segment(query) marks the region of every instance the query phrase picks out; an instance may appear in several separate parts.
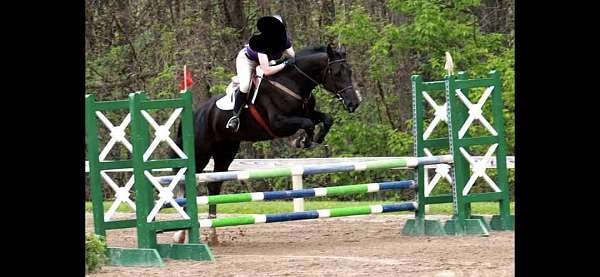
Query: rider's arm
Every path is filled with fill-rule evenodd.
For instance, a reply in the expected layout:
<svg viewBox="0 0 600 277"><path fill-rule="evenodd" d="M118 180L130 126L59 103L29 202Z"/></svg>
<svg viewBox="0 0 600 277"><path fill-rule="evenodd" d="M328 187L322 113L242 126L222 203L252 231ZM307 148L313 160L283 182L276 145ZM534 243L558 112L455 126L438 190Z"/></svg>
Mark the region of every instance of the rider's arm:
<svg viewBox="0 0 600 277"><path fill-rule="evenodd" d="M258 58L260 66L266 76L272 75L280 71L286 66L285 64L281 64L272 66L269 65L269 60L267 55L259 52L258 54Z"/></svg>

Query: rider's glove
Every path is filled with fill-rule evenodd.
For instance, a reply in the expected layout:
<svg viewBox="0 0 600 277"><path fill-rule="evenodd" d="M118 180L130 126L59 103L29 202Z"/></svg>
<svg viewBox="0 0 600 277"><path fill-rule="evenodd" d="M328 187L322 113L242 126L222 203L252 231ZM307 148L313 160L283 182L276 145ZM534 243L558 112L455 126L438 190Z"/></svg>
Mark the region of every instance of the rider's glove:
<svg viewBox="0 0 600 277"><path fill-rule="evenodd" d="M289 58L285 61L283 63L287 66L285 67L293 65L295 62L295 58L291 57Z"/></svg>

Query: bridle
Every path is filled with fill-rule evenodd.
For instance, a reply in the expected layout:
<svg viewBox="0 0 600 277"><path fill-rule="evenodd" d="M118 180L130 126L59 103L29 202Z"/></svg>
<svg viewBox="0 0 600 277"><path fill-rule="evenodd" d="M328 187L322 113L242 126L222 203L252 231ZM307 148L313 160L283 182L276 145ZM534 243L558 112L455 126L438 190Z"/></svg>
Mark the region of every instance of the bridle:
<svg viewBox="0 0 600 277"><path fill-rule="evenodd" d="M335 63L342 62L346 61L346 59L339 59L331 61L330 61L328 57L328 63L324 70L322 71L326 72L322 74L322 79L320 83L316 81L301 70L296 64L292 64L296 70L308 79L318 86L322 86L325 89L331 92L333 92L333 91L327 88L323 85L325 81L325 79L330 73L331 75L331 69L330 65ZM346 87L334 92L334 94L335 94L337 99L343 102L343 98L341 95L341 93L349 89L353 89L353 85L349 85L351 86ZM308 98L312 97L312 93L311 93Z"/></svg>

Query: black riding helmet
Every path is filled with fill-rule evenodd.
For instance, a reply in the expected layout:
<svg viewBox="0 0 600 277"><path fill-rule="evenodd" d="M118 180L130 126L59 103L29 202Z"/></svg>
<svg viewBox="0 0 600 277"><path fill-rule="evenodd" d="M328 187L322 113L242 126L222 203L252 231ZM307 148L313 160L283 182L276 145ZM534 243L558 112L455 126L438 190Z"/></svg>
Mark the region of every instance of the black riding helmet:
<svg viewBox="0 0 600 277"><path fill-rule="evenodd" d="M257 26L258 30L262 33L271 34L275 34L283 32L286 30L286 26L283 19L280 15L274 15L270 16L266 16L259 18L257 22Z"/></svg>
<svg viewBox="0 0 600 277"><path fill-rule="evenodd" d="M249 44L252 49L256 51L266 53L268 54L281 52L287 49L287 42L288 40L285 22L281 16L277 15L265 16L258 19L257 23L257 27L261 34L256 34L251 37Z"/></svg>

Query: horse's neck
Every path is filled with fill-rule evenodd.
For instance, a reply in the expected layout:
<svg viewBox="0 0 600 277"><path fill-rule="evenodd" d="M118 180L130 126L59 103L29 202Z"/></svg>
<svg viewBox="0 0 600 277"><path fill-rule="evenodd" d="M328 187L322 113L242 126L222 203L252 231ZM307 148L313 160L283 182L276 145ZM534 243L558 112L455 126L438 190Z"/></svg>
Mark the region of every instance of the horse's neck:
<svg viewBox="0 0 600 277"><path fill-rule="evenodd" d="M307 98L315 87L318 85L313 82L299 72L296 71L294 76L289 79L294 80L295 80L294 84L295 84L297 92L298 93L304 98ZM307 72L305 72L308 76L314 80L318 80L314 77L314 74L311 74Z"/></svg>
<svg viewBox="0 0 600 277"><path fill-rule="evenodd" d="M300 62L303 64L297 67L303 72L299 72L297 69L292 71L294 73L290 77L291 80L295 80L296 85L299 93L304 97L308 97L314 88L319 84L314 82L321 82L322 78L322 74L324 70L324 65L326 65L326 61L322 60L327 58L326 53L324 57L319 57L312 61ZM306 77L309 76L312 80ZM304 76L305 73L308 76Z"/></svg>

